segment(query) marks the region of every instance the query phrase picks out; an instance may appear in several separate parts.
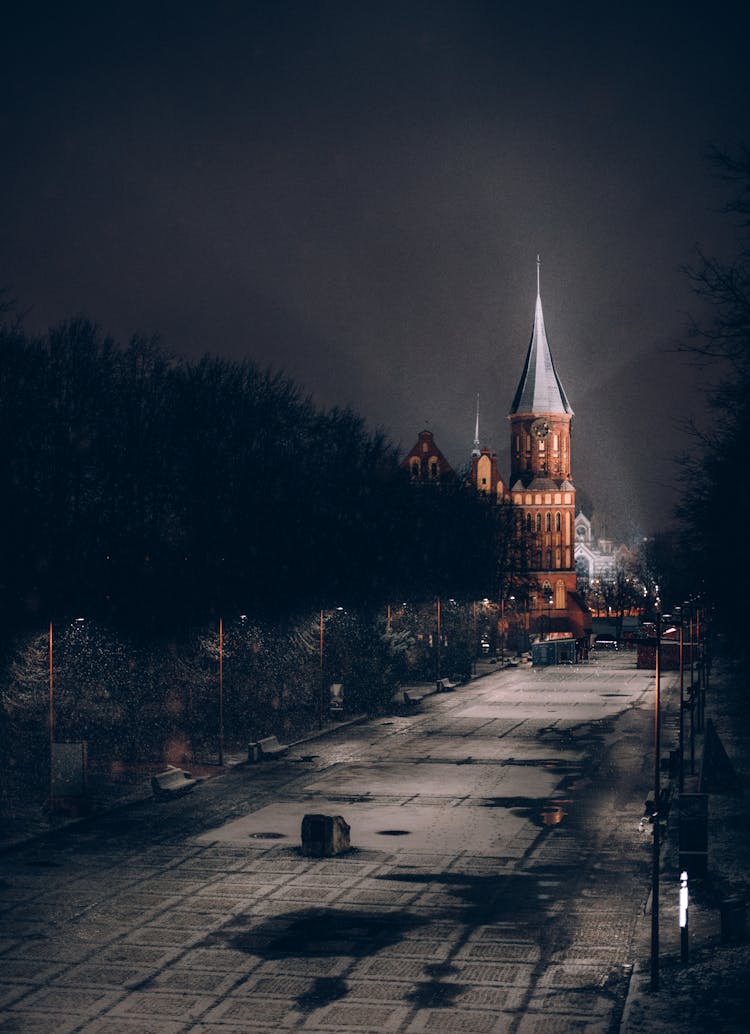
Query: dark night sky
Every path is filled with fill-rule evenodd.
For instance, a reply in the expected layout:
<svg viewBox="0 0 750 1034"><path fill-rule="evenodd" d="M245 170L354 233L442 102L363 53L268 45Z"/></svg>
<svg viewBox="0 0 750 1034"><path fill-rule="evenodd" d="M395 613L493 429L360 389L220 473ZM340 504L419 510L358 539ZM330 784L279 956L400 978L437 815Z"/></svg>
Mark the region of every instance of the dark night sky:
<svg viewBox="0 0 750 1034"><path fill-rule="evenodd" d="M542 255L542 295L551 350L574 410L573 478L614 530L652 532L668 520L675 474L669 457L686 443L678 424L701 407L699 379L668 347L682 332L694 303L678 266L691 260L696 243L727 256L734 248L727 218L717 214L727 194L703 158L708 147L750 143L747 5L484 3L287 3L59 5L54 13L42 4L5 18L0 46L0 279L31 311L26 323L35 330L82 311L123 340L136 331L159 333L166 348L193 357L208 351L281 367L324 405L349 404L407 448L426 425L455 466L463 464L472 446L475 393L481 392L482 441L506 455L508 414L533 323L536 252Z"/></svg>

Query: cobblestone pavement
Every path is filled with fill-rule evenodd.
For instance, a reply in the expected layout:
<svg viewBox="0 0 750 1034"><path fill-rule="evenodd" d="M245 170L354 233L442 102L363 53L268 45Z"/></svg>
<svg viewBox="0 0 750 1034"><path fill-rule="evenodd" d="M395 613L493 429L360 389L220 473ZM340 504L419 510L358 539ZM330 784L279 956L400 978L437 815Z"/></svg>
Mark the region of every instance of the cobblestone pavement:
<svg viewBox="0 0 750 1034"><path fill-rule="evenodd" d="M649 884L650 841L637 828L649 782L652 675L635 670L633 655L617 655L583 667L497 672L453 693L428 698L417 715L372 720L307 743L281 761L237 768L172 802L147 801L59 832L0 857L0 1031L100 1032L106 1034L269 1032L273 1031L540 1034L611 1034L619 1029ZM295 832L301 814L334 809L352 825L352 852L320 861L301 857Z"/></svg>

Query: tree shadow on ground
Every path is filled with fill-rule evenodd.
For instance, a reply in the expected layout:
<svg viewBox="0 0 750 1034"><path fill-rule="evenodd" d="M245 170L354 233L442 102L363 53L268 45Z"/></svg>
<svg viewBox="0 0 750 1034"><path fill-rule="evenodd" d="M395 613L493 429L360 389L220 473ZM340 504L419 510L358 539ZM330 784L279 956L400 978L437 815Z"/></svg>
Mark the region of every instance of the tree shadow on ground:
<svg viewBox="0 0 750 1034"><path fill-rule="evenodd" d="M243 915L236 916L218 930L212 932L201 942L200 947L223 947L258 955L266 959L335 955L345 955L359 958L373 954L400 941L405 933L423 926L428 920L403 912L373 912L344 909L321 909L302 910L271 917L259 922L253 916Z"/></svg>
<svg viewBox="0 0 750 1034"><path fill-rule="evenodd" d="M435 883L435 891L442 891L455 897L457 909L463 911L462 921L469 923L489 923L521 916L527 919L529 912L545 913L544 901L540 899L538 878L532 874L502 874L476 875L468 873L427 873L396 870L375 878L410 883Z"/></svg>
<svg viewBox="0 0 750 1034"><path fill-rule="evenodd" d="M318 977L309 991L297 997L295 1001L296 1006L302 1011L309 1012L345 997L349 990L347 982L342 977Z"/></svg>

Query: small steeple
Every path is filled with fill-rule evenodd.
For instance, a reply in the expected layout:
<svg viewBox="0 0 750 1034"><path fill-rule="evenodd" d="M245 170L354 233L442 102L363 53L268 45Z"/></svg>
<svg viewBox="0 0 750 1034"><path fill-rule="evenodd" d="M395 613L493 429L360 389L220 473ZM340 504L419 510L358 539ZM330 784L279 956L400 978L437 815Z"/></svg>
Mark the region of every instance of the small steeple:
<svg viewBox="0 0 750 1034"><path fill-rule="evenodd" d="M537 254L537 291L534 322L532 334L521 379L510 410L511 415L518 413L539 413L548 414L561 413L574 414L556 371L548 344L544 322L540 290L540 258Z"/></svg>
<svg viewBox="0 0 750 1034"><path fill-rule="evenodd" d="M472 454L472 456L478 456L481 454L479 434L479 394L476 395L476 414L475 433Z"/></svg>

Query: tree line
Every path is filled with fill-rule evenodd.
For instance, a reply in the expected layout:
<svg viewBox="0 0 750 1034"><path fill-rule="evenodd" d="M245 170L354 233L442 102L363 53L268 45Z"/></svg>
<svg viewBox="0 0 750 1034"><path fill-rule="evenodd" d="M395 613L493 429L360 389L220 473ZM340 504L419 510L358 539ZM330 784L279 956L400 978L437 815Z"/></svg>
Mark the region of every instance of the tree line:
<svg viewBox="0 0 750 1034"><path fill-rule="evenodd" d="M0 483L3 487L2 532L0 539L0 615L7 628L80 613L123 626L149 631L176 627L233 611L266 618L334 606L375 606L392 599L493 592L508 520L460 485L416 492L401 471L396 447L349 409L319 409L288 376L244 362L209 355L192 362L169 355L154 338L135 337L123 347L82 316L34 336L9 319L0 329Z"/></svg>
<svg viewBox="0 0 750 1034"><path fill-rule="evenodd" d="M729 184L732 196L724 209L736 228L737 253L724 259L698 252L696 262L684 270L708 315L694 322L681 348L705 369L714 382L709 394L710 411L707 428L693 428L693 450L681 459L683 492L678 512L681 534L680 567L689 576L690 584L711 605L716 624L737 651L747 652L746 607L742 564L745 552L746 516L750 511L749 444L750 440L750 152L746 148L734 154L714 150L711 157L716 170Z"/></svg>

